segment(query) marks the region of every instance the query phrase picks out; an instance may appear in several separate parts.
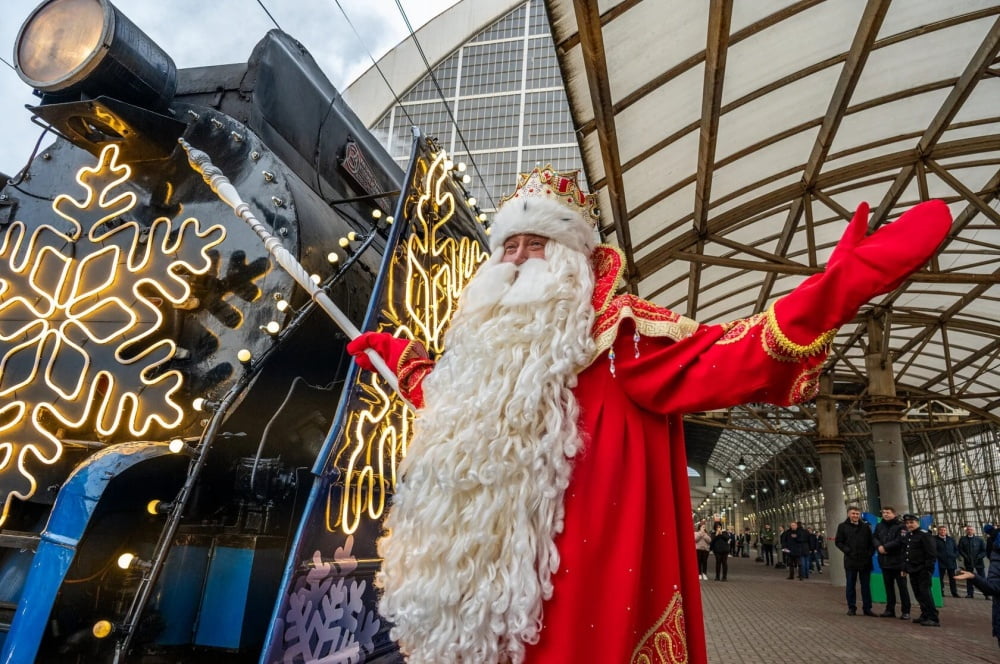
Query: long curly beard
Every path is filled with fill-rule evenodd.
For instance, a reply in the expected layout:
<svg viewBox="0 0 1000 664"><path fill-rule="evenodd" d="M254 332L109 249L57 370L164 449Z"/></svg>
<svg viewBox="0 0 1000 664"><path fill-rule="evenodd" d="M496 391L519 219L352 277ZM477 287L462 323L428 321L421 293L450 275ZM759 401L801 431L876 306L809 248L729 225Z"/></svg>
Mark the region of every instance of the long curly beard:
<svg viewBox="0 0 1000 664"><path fill-rule="evenodd" d="M542 618L542 603L552 595L551 575L559 568L559 555L553 539L563 528L563 497L571 475L571 461L583 445L577 428L578 406L572 391L577 373L592 360L593 278L587 257L550 240L545 260L533 259L519 267L499 262L502 249L493 255L467 287L446 339L446 352L424 384L425 407L419 415L378 553L385 559L375 584L383 590L379 611L395 625L391 632L412 664L522 662L526 645L538 641Z"/></svg>

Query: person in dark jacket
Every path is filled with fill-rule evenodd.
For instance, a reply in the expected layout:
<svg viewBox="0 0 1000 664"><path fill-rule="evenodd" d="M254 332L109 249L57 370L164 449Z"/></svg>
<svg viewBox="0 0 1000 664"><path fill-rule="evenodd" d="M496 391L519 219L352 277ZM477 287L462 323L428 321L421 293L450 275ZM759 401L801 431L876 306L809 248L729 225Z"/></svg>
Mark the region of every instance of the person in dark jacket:
<svg viewBox="0 0 1000 664"><path fill-rule="evenodd" d="M992 634L998 641L1000 646L1000 551L994 543L990 557L989 574L984 578L982 574L975 574L968 570L963 571L956 575L956 579L969 581L977 588L986 595L991 595L993 600L992 611Z"/></svg>
<svg viewBox="0 0 1000 664"><path fill-rule="evenodd" d="M846 597L848 608L847 614L853 616L857 613L856 596L856 585L860 580L863 612L865 616L876 616L872 610L872 600L870 584L870 576L872 568L872 557L875 551L871 529L868 523L861 520L861 510L856 506L849 506L846 520L838 526L835 538L835 546L844 553L844 566L846 574Z"/></svg>
<svg viewBox="0 0 1000 664"><path fill-rule="evenodd" d="M965 570L970 572L974 571L978 576L985 576L984 560L986 556L986 542L975 534L975 528L968 524L965 528L965 534L961 536L958 542L958 550L962 565ZM967 598L974 598L974 584L970 579L967 583Z"/></svg>
<svg viewBox="0 0 1000 664"><path fill-rule="evenodd" d="M771 527L771 524L765 524L759 536L761 555L764 560L765 566L772 566L774 563L774 552L775 534Z"/></svg>
<svg viewBox="0 0 1000 664"><path fill-rule="evenodd" d="M937 553L933 536L927 531L920 529L918 516L906 513L903 517L905 528L903 539L904 569L910 580L914 595L921 609L921 616L912 620L924 626L940 626L938 613L931 596L931 577L937 558Z"/></svg>
<svg viewBox="0 0 1000 664"><path fill-rule="evenodd" d="M947 574L952 597L959 598L955 576L958 565L958 549L955 540L949 535L947 526L942 526L937 527L937 534L935 540L939 570L943 582L943 578Z"/></svg>
<svg viewBox="0 0 1000 664"><path fill-rule="evenodd" d="M730 542L731 534L724 530L721 524L718 524L711 541L710 548L715 557L715 581L726 581L728 572L728 557L731 550L731 546Z"/></svg>
<svg viewBox="0 0 1000 664"><path fill-rule="evenodd" d="M796 567L799 571L799 581L809 577L810 542L808 534L800 522L791 521L788 529L783 532L781 536L782 551L788 555L788 569L789 573L788 580L793 579Z"/></svg>
<svg viewBox="0 0 1000 664"><path fill-rule="evenodd" d="M911 601L905 578L903 574L904 560L902 545L902 533L905 529L893 506L883 506L882 511L882 520L876 525L873 538L882 572L886 596L886 608L880 617L894 617L898 589L901 611L900 620L910 620Z"/></svg>

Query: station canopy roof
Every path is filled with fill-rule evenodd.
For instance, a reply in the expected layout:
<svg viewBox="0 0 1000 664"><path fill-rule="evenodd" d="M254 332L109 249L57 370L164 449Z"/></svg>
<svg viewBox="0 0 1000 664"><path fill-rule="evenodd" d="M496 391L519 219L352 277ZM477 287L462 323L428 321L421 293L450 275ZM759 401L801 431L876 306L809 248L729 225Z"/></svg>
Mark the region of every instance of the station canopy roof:
<svg viewBox="0 0 1000 664"><path fill-rule="evenodd" d="M955 224L938 257L896 291L872 303L888 309L888 346L899 395L910 403L905 419L915 427L938 423L997 422L1000 403L1000 73L1000 5L994 2L925 0L850 2L828 1L636 0L584 2L545 0L590 186L600 197L603 238L625 250L629 291L703 322L720 322L753 315L821 269L860 201L871 203L871 229L890 222L919 201L937 197L949 204ZM748 448L739 432L773 429L791 442L798 429L779 422L813 417L809 407L782 411L776 420L764 421L757 405L719 413L704 413L688 419L695 429L729 428L722 436L707 434L701 460L696 439L688 456L719 468L731 467ZM863 411L868 308L837 334L831 361L842 429L848 433L868 430Z"/></svg>

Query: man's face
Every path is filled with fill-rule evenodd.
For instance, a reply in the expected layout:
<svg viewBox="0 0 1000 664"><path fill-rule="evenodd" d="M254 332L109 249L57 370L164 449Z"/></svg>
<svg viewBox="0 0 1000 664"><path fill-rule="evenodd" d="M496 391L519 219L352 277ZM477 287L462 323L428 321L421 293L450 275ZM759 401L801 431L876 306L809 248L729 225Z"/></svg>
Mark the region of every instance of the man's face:
<svg viewBox="0 0 1000 664"><path fill-rule="evenodd" d="M938 528L938 536L940 537L944 537L948 535L948 531L947 527L943 526L942 526Z"/></svg>
<svg viewBox="0 0 1000 664"><path fill-rule="evenodd" d="M771 526L770 524L766 524L764 528L766 529L764 530L771 530Z"/></svg>
<svg viewBox="0 0 1000 664"><path fill-rule="evenodd" d="M545 247L549 238L533 234L517 234L506 239L503 244L503 254L501 262L506 263L513 263L519 266L530 258L545 258Z"/></svg>
<svg viewBox="0 0 1000 664"><path fill-rule="evenodd" d="M910 531L916 531L919 527L919 522L916 520L906 520L904 522L906 529Z"/></svg>
<svg viewBox="0 0 1000 664"><path fill-rule="evenodd" d="M891 509L882 509L881 513L884 520L892 520L896 518L896 513Z"/></svg>
<svg viewBox="0 0 1000 664"><path fill-rule="evenodd" d="M972 526L967 526L966 529L966 535L972 538L975 534L975 530Z"/></svg>
<svg viewBox="0 0 1000 664"><path fill-rule="evenodd" d="M859 510L850 510L848 513L848 517L851 523L855 524L859 522L861 514Z"/></svg>

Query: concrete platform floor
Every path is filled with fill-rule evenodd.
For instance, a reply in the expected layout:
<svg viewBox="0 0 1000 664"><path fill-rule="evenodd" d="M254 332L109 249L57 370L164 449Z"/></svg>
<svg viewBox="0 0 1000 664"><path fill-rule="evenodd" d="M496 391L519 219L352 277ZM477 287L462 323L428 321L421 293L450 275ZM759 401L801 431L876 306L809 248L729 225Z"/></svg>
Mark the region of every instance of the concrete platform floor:
<svg viewBox="0 0 1000 664"><path fill-rule="evenodd" d="M740 664L808 662L812 664L871 662L881 664L920 664L924 662L1000 663L1000 648L991 634L992 601L985 601L977 590L975 599L966 599L964 583L960 583L960 598L946 597L944 606L939 609L941 628L927 627L895 619L862 616L859 603L857 616L846 616L845 588L831 586L827 569L803 581L786 579L787 571L766 567L750 558L730 559L728 582L714 582L714 558L709 558L709 580L702 583L709 660L711 664ZM874 613L882 613L884 605L874 604Z"/></svg>

